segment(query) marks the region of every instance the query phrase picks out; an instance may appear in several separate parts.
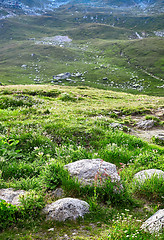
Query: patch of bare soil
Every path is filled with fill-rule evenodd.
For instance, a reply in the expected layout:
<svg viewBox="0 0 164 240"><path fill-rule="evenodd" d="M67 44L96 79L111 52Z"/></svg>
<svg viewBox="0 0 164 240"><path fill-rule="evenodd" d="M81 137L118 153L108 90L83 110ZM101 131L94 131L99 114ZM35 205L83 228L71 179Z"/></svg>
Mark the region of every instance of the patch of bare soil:
<svg viewBox="0 0 164 240"><path fill-rule="evenodd" d="M146 141L151 142L152 137L157 135L160 134L164 134L164 129L162 128L152 128L154 129L149 130L151 129L147 130L135 129L132 129L131 134L136 136Z"/></svg>
<svg viewBox="0 0 164 240"><path fill-rule="evenodd" d="M144 140L149 141L147 142L151 142L153 136L157 136L159 134L164 134L164 127L162 126L157 126L159 127L154 127L150 129L141 129L133 128L131 132L131 134L132 134L143 139ZM164 119L164 109L160 109L152 111L152 116L159 118L162 122ZM133 119L134 121L135 119L136 123L142 120L144 120L145 116L134 116Z"/></svg>

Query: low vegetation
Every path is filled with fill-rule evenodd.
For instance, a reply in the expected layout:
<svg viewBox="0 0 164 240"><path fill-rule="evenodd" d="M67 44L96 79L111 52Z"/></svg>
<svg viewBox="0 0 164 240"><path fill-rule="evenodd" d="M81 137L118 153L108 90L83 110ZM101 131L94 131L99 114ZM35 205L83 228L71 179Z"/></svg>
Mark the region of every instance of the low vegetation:
<svg viewBox="0 0 164 240"><path fill-rule="evenodd" d="M1 86L0 95L0 188L11 188L25 190L29 192L19 201L23 204L19 207L15 207L2 201L0 205L0 227L2 231L0 239L100 239L156 239L155 235L147 233L140 229L141 223L163 206L164 184L162 180L152 179L141 186L134 184L133 177L138 171L153 168L164 170L164 150L162 146L146 142L130 133L130 129L136 129L131 117L140 116L150 119L153 112L163 108L164 101L162 97L141 96L104 90L100 90L87 87L71 87L43 85L20 86ZM116 164L123 188L119 185L108 180L103 184L100 180L101 175L96 178L94 186L81 186L76 179L72 179L64 168L65 164L85 158L100 158L108 162ZM53 195L53 190L59 187L63 188L65 196L76 197L86 201L90 204L90 213L75 222L60 223L52 221L46 221L41 211L45 204L50 203L56 199ZM123 125L122 130L112 127L113 121ZM157 239L164 239L161 232ZM118 192L114 192L115 188L122 189ZM162 116L157 122L162 124Z"/></svg>

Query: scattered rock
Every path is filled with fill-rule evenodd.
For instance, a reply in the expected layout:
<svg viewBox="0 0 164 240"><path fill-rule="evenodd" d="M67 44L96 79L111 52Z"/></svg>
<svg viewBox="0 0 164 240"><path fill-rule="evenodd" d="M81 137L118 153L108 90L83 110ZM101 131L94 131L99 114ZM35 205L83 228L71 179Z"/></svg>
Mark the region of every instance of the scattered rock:
<svg viewBox="0 0 164 240"><path fill-rule="evenodd" d="M103 80L108 80L108 78L106 77L104 77Z"/></svg>
<svg viewBox="0 0 164 240"><path fill-rule="evenodd" d="M23 190L15 190L11 188L7 188L9 189L0 189L0 198L1 200L5 200L7 203L11 203L12 204L18 206L20 205L19 198L20 196L25 194L27 192Z"/></svg>
<svg viewBox="0 0 164 240"><path fill-rule="evenodd" d="M162 170L154 169L150 169L146 170L143 170L139 172L134 175L134 179L142 183L144 183L145 180L148 179L152 178L153 176L157 176L158 178L163 177L164 179L164 172Z"/></svg>
<svg viewBox="0 0 164 240"><path fill-rule="evenodd" d="M79 181L85 184L89 185L94 183L95 182L95 178L97 175L97 177L101 176L101 179L102 181L110 177L112 182L116 181L120 181L120 177L117 172L116 165L111 163L106 162L101 159L84 159L82 160L81 160L65 165L65 168L68 169L69 172L72 177L77 177Z"/></svg>
<svg viewBox="0 0 164 240"><path fill-rule="evenodd" d="M155 136L156 139L163 142L164 140L164 134L163 133L159 133L159 134Z"/></svg>
<svg viewBox="0 0 164 240"><path fill-rule="evenodd" d="M110 128L111 127L115 129L115 128L118 129L122 130L123 129L123 125L120 124L116 122L114 122L110 124Z"/></svg>
<svg viewBox="0 0 164 240"><path fill-rule="evenodd" d="M20 67L24 68L27 68L27 65L24 64Z"/></svg>
<svg viewBox="0 0 164 240"><path fill-rule="evenodd" d="M137 127L145 130L148 129L152 128L153 127L155 122L153 121L155 120L144 120L142 121L141 121L137 123Z"/></svg>
<svg viewBox="0 0 164 240"><path fill-rule="evenodd" d="M57 221L74 220L75 220L79 217L83 217L85 214L89 212L89 204L86 202L78 199L72 198L64 198L47 205L43 210L44 213L47 214L47 219L53 219Z"/></svg>
<svg viewBox="0 0 164 240"><path fill-rule="evenodd" d="M57 80L63 80L68 78L71 77L71 73L67 72L66 73L62 73L52 77L54 78L52 79Z"/></svg>
<svg viewBox="0 0 164 240"><path fill-rule="evenodd" d="M83 74L78 72L78 73L75 74L75 77L82 77L83 75Z"/></svg>
<svg viewBox="0 0 164 240"><path fill-rule="evenodd" d="M164 227L164 209L160 209L162 210L159 210L153 215L142 224L141 228L145 230L150 232L151 233L157 232L161 231Z"/></svg>
<svg viewBox="0 0 164 240"><path fill-rule="evenodd" d="M47 230L50 232L56 230L53 228L51 228Z"/></svg>

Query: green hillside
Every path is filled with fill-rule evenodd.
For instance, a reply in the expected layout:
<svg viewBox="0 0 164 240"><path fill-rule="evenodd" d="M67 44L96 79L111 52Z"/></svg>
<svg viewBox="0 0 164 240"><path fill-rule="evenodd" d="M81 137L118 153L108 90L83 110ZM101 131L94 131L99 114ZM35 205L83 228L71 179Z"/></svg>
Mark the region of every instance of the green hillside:
<svg viewBox="0 0 164 240"><path fill-rule="evenodd" d="M150 34L150 27L147 33L142 25L145 21L144 17L139 20L143 23L130 29L128 23L132 17L127 17L125 22L119 18L124 25L117 24L119 27L111 25L109 19L105 19L106 23L101 23L101 18L104 18L103 14L97 13L97 20L94 21L93 9L91 8L87 13L88 18L86 24L83 20L84 13L79 11L72 14L73 9L63 8L51 14L43 16L21 16L18 18L10 18L2 21L3 26L1 29L0 42L1 46L0 51L0 82L3 84L29 84L38 83L43 84L48 83L52 83L54 75L66 72L74 73L80 71L83 75L83 79L73 77L72 82L63 81L56 84L75 85L82 85L107 89L136 93L142 93L163 96L163 38L155 37L153 30ZM50 40L48 43L36 45L37 42L44 42L45 37L51 38L58 35L67 36L73 40L70 44L64 44L61 48L58 43L54 45ZM159 28L155 29L160 29L162 19L159 15L159 22L155 20L156 16L154 16L154 20ZM140 36L147 37L142 39L137 39L136 31ZM138 23L138 17L133 18L132 25L134 20ZM89 15L93 16L88 23ZM104 77L107 81L103 81ZM40 81L35 80L40 78Z"/></svg>

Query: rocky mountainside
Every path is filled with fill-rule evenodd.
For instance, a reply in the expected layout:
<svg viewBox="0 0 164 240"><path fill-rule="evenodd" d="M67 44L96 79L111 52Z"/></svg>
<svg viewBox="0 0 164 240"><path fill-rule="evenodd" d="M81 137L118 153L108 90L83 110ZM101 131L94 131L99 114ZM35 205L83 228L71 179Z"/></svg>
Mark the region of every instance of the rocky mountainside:
<svg viewBox="0 0 164 240"><path fill-rule="evenodd" d="M142 8L145 8L153 6L159 6L163 7L164 3L164 1L162 0L116 0L70 0L0 0L0 6L6 8L23 8L26 6L30 7L31 8L40 8L57 7L64 4L70 3L74 4L78 4L77 3L90 5L98 7L99 6L104 6L114 7L112 6L119 7L131 7L133 6L137 7L138 6Z"/></svg>

